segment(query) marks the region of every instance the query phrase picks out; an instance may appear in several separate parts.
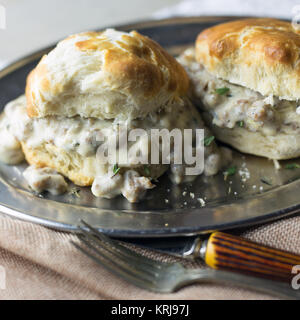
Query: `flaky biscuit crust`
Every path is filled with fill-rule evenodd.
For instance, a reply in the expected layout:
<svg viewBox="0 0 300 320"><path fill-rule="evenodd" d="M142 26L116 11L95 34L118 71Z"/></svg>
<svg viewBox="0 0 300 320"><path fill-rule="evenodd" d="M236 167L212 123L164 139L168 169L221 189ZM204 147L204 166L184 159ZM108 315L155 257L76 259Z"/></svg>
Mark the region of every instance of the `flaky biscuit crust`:
<svg viewBox="0 0 300 320"><path fill-rule="evenodd" d="M300 31L294 29L291 23L269 18L261 18L257 19L249 19L239 20L218 25L205 30L198 35L196 42L196 58L199 63L203 64L208 71L216 76L236 84L242 85L259 92L263 95L274 95L287 100L296 100L300 98Z"/></svg>
<svg viewBox="0 0 300 320"><path fill-rule="evenodd" d="M77 115L84 117L94 117L102 119L116 119L140 118L167 105L177 103L188 90L189 82L186 72L175 59L171 56L156 42L134 31L126 33L110 29L102 32L89 32L73 35L62 41L47 55L43 57L37 66L28 76L26 88L27 108L30 117L43 117L51 115L57 115L70 117Z"/></svg>
<svg viewBox="0 0 300 320"><path fill-rule="evenodd" d="M88 161L75 152L71 153L71 152L68 153L64 150L53 145L45 144L35 148L27 146L25 142L21 142L22 148L26 159L29 164L40 168L44 167L48 167L53 169L62 174L73 182L77 185L82 186L91 186L94 180L95 176L95 172L89 169L93 167L87 163ZM90 160L95 161L95 158Z"/></svg>

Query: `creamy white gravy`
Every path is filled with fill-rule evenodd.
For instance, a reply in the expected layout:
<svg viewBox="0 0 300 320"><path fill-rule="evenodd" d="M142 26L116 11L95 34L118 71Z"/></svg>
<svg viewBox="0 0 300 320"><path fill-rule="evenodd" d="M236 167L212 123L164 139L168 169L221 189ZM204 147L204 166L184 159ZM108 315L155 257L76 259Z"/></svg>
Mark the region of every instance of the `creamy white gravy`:
<svg viewBox="0 0 300 320"><path fill-rule="evenodd" d="M31 189L38 193L45 191L47 191L54 195L58 195L63 193L67 191L68 185L62 175L59 174L54 170L46 167L42 168L38 168L32 165L31 165L22 173Z"/></svg>
<svg viewBox="0 0 300 320"><path fill-rule="evenodd" d="M251 131L258 131L262 132L266 135L275 135L279 132L284 132L286 133L297 130L300 134L300 115L296 113L296 109L299 104L295 101L280 100L277 96L264 96L257 92L242 86L236 85L211 75L206 69L195 60L195 52L193 48L189 48L178 59L181 64L185 67L194 85L194 93L201 101L205 110L212 115L214 124L220 127L232 128L237 125L242 126Z"/></svg>
<svg viewBox="0 0 300 320"><path fill-rule="evenodd" d="M103 136L118 136L118 127L123 126L126 130L141 128L149 132L150 129L160 129L165 128L170 130L177 128L182 130L187 128L193 129L205 127L196 109L189 103L179 106L176 111L167 109L158 113L151 114L144 119L131 120L121 123L116 123L112 121L89 118L74 117L70 118L59 117L29 118L26 112L26 96L22 96L6 105L0 124L0 136L5 135L4 143L0 142L0 159L6 163L15 164L23 160L24 156L22 152L20 142L25 142L27 147L35 148L45 144L51 144L68 152L75 152L84 158L89 157L95 157L98 148L105 140ZM92 191L95 196L110 198L122 193L130 202L137 202L147 190L155 187L151 182L151 178L156 178L168 169L166 165L151 165L147 166L134 164L135 159L129 158L128 162L123 164L116 175L113 171L113 165L105 166L100 164L92 186ZM49 168L41 171L31 167L23 174L34 191L47 190L52 193L56 193L54 185L57 181L57 190L64 190L62 179ZM209 175L216 174L222 164L222 156L213 142L205 151L205 165L204 174ZM184 165L171 167L172 181L179 183L183 181ZM149 152L149 140L140 140L130 143L138 145L141 154ZM44 182L49 180L50 187ZM51 177L45 177L48 171Z"/></svg>

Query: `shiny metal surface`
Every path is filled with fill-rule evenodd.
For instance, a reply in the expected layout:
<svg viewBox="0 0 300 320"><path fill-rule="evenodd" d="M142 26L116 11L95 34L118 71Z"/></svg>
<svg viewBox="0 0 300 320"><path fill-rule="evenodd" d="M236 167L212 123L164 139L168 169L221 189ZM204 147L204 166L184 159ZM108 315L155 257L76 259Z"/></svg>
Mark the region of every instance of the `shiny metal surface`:
<svg viewBox="0 0 300 320"><path fill-rule="evenodd" d="M26 165L11 167L0 163L0 208L2 212L15 217L63 230L76 231L79 219L83 219L100 230L113 236L128 237L162 237L197 234L236 227L255 224L274 219L296 212L300 207L299 197L300 183L300 169L290 170L284 169L285 162L281 162L283 169L279 170L275 169L272 161L252 156L244 156L234 151L234 163L238 169L236 174L225 181L222 172L214 177L200 177L192 184L188 183L180 186L172 185L166 175L161 178L155 189L149 191L144 201L137 204L131 204L121 197L110 200L94 198L88 188L80 188L79 196L71 193L56 197L47 194L37 195L31 193L22 177L22 172ZM160 43L173 54L178 54L185 48L192 44L197 34L203 29L212 25L233 18L215 17L190 18L174 19L141 23L119 28L126 30L135 29L153 38ZM0 108L4 107L5 103L23 93L27 74L34 67L41 55L52 48L48 48L23 59L0 71ZM198 198L204 199L206 204L203 208ZM250 176L245 178L245 167L249 170ZM300 164L300 160L289 161Z"/></svg>

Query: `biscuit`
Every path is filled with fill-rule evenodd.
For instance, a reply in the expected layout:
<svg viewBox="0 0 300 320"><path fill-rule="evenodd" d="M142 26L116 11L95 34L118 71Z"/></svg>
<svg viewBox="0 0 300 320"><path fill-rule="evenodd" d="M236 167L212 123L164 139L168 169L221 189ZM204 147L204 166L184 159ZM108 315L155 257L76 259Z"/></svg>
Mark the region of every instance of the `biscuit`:
<svg viewBox="0 0 300 320"><path fill-rule="evenodd" d="M89 32L73 35L62 41L47 55L43 57L37 66L28 77L26 86L27 112L30 117L44 117L54 115L69 117L75 116L125 120L135 118L141 118L166 106L178 105L188 89L189 83L187 74L177 61L164 50L159 44L135 31L127 33L110 29L100 32Z"/></svg>
<svg viewBox="0 0 300 320"><path fill-rule="evenodd" d="M196 42L196 60L206 68L208 72L219 78L226 80L232 83L247 87L266 96L273 95L285 100L296 100L300 98L300 31L294 29L291 23L274 19L264 18L255 18L235 21L217 25L211 28L205 30L198 35Z"/></svg>

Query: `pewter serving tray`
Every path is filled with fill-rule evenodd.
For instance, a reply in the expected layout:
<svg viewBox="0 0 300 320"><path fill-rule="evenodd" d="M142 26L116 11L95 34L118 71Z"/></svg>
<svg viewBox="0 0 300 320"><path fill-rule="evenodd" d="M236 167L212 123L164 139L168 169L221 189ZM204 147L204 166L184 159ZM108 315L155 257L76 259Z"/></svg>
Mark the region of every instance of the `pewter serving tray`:
<svg viewBox="0 0 300 320"><path fill-rule="evenodd" d="M172 184L166 175L161 178L155 189L148 191L145 199L141 203L131 204L121 196L111 200L96 198L92 195L89 188L80 188L79 194L67 194L55 197L48 194L37 195L30 192L22 176L22 172L27 165L14 166L0 165L0 210L8 215L63 230L76 231L80 219L84 219L90 224L113 236L128 237L159 237L189 235L242 226L251 225L274 219L296 212L300 207L300 169L290 170L284 169L287 162L281 162L283 169L276 171L272 161L254 156L244 156L235 151L233 164L237 166L237 173L224 181L223 173L213 177L199 177L195 182L177 186ZM192 44L199 32L203 29L218 23L233 19L229 17L197 17L145 22L132 25L118 27L118 29L127 30L135 29L157 41L171 53L176 55ZM24 92L26 75L34 68L41 56L53 47L43 50L14 63L0 72L0 107L3 108L6 103ZM204 199L206 204L202 206L198 198ZM300 163L300 158L289 162ZM249 171L249 175L245 173L245 166Z"/></svg>

